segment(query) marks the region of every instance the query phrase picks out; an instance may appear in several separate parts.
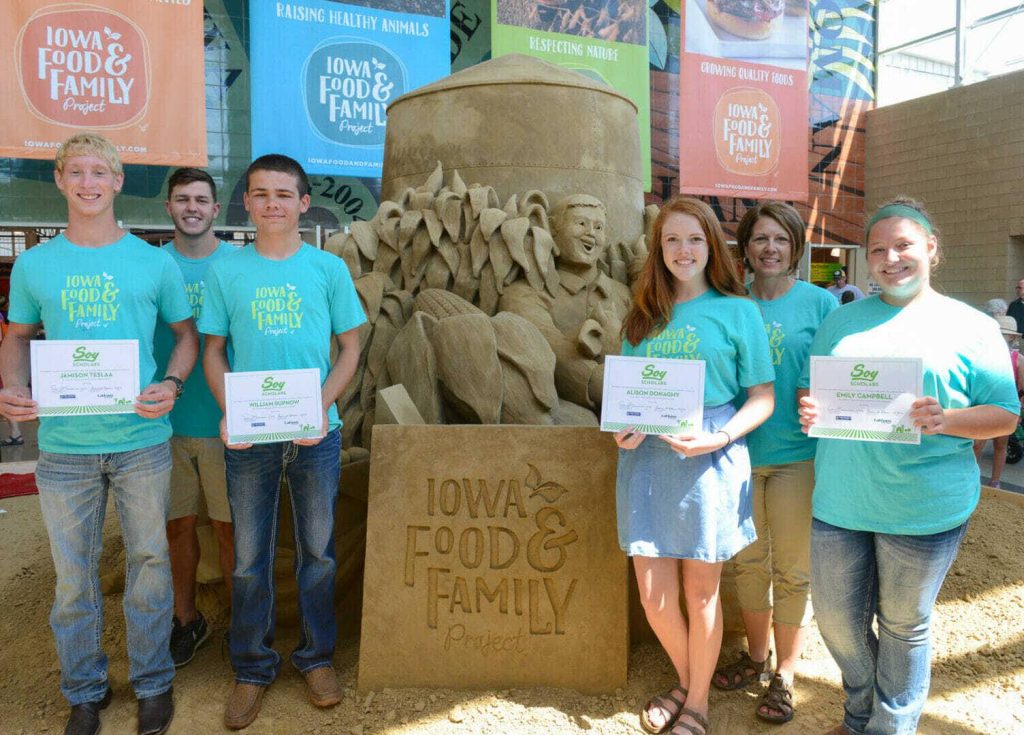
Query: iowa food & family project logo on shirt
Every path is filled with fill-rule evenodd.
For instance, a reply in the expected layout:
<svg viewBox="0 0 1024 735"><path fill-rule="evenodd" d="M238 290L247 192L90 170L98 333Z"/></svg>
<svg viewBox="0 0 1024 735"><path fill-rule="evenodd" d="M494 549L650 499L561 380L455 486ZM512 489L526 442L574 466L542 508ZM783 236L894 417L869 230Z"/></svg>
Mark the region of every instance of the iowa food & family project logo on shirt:
<svg viewBox="0 0 1024 735"><path fill-rule="evenodd" d="M250 304L251 316L258 330L267 336L273 336L293 333L301 329L304 315L302 308L303 300L295 285L287 282L283 285L269 286L260 286L255 289L255 295Z"/></svg>
<svg viewBox="0 0 1024 735"><path fill-rule="evenodd" d="M113 275L104 271L100 274L82 274L65 276L65 281L60 293L60 307L77 329L87 330L107 326L117 320L121 305L118 302L119 288Z"/></svg>
<svg viewBox="0 0 1024 735"><path fill-rule="evenodd" d="M782 324L776 321L765 324L765 330L769 341L770 351L773 366L777 366L781 365L785 349L783 342L786 336Z"/></svg>
<svg viewBox="0 0 1024 735"><path fill-rule="evenodd" d="M198 321L202 308L205 289L205 283L202 279L198 281L190 282L185 282L185 292L188 303L192 310L193 319Z"/></svg>
<svg viewBox="0 0 1024 735"><path fill-rule="evenodd" d="M671 357L696 360L704 359L699 350L701 340L694 325L686 324L685 326L676 328L668 327L648 342L646 357Z"/></svg>

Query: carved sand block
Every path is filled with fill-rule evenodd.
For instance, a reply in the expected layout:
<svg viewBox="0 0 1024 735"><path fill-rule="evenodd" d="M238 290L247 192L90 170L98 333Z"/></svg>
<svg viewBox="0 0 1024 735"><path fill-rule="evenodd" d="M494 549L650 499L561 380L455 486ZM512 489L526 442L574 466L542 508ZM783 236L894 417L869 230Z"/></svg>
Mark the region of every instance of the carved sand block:
<svg viewBox="0 0 1024 735"><path fill-rule="evenodd" d="M626 558L617 546L614 492L616 453L611 437L591 428L522 426L377 426L374 432L371 462L359 682L361 691L390 687L439 686L456 688L569 687L588 693L606 693L625 685L628 649Z"/></svg>

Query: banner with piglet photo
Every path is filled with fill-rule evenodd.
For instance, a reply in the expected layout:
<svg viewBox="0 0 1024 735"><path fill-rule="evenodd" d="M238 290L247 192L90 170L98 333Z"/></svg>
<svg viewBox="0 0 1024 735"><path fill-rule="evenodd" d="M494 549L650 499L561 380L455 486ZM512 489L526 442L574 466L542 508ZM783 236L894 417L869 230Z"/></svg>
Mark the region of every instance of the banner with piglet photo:
<svg viewBox="0 0 1024 735"><path fill-rule="evenodd" d="M381 177L387 105L404 94L446 76L450 72L448 0L353 0L344 3L325 0L296 0L292 2L260 2L251 4L252 156L279 152L297 159L308 171L324 174L370 178Z"/></svg>
<svg viewBox="0 0 1024 735"><path fill-rule="evenodd" d="M6 58L0 65L0 97L4 102L4 125L0 127L0 157L52 159L61 142L78 131L100 132L113 142L125 163L206 166L207 160L202 2L164 4L131 0L95 0L89 3L57 2L50 0L8 0L0 5L0 46Z"/></svg>
<svg viewBox="0 0 1024 735"><path fill-rule="evenodd" d="M755 199L807 200L808 196L808 58L808 0L682 0L682 50L680 62L679 132L680 189L682 193Z"/></svg>

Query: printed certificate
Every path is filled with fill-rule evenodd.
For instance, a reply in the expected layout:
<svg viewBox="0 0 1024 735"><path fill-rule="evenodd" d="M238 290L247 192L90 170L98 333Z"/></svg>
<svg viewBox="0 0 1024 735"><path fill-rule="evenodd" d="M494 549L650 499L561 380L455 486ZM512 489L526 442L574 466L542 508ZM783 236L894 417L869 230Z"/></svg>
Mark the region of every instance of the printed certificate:
<svg viewBox="0 0 1024 735"><path fill-rule="evenodd" d="M135 398L140 394L139 352L138 339L125 340L34 340L30 341L30 355L32 394L39 405L38 414L42 416L62 416L133 413Z"/></svg>
<svg viewBox="0 0 1024 735"><path fill-rule="evenodd" d="M920 444L920 431L909 419L910 405L923 393L923 366L921 358L858 358L811 356L810 395L818 401L820 408L819 421L810 429L809 436L835 439Z"/></svg>
<svg viewBox="0 0 1024 735"><path fill-rule="evenodd" d="M271 371L229 372L225 374L226 427L230 444L278 442L320 437L322 433L323 411L321 393L320 369L314 368Z"/></svg>
<svg viewBox="0 0 1024 735"><path fill-rule="evenodd" d="M607 356L605 360L601 422L601 431L621 431L631 427L639 434L676 434L700 429L702 425L705 370L705 361L615 356Z"/></svg>

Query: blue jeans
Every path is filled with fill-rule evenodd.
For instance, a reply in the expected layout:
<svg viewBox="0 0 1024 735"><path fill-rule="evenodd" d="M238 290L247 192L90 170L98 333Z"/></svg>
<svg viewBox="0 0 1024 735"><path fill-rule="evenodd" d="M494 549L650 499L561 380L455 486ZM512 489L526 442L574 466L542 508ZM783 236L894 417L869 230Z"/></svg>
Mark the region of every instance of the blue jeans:
<svg viewBox="0 0 1024 735"><path fill-rule="evenodd" d="M841 671L846 696L844 725L851 735L913 735L928 694L930 679L930 619L935 600L967 529L967 523L945 532L921 536L884 534L844 529L813 519L811 545L812 578L811 587L814 610L821 635ZM872 621L877 618L878 636L872 631Z"/></svg>
<svg viewBox="0 0 1024 735"><path fill-rule="evenodd" d="M50 618L61 668L61 690L71 705L100 700L107 689L108 660L101 647L103 606L98 569L108 492L112 492L123 535L126 561L126 576L123 606L126 623L130 681L139 699L163 693L169 689L175 672L169 650L173 597L166 529L171 463L169 444L165 442L147 448L108 454L60 454L41 452L36 471L42 513L49 537L56 574L56 592Z"/></svg>
<svg viewBox="0 0 1024 735"><path fill-rule="evenodd" d="M294 522L295 558L301 638L290 660L302 673L331 663L336 640L334 597L336 565L334 550L334 513L340 476L340 431L334 430L315 446L299 446L289 441L258 445L242 450L225 450L228 496L234 528L235 566L233 574L232 616L229 652L237 681L265 686L274 680L280 669L281 657L273 648L275 625L275 596L274 571L279 519L280 484L282 476L287 478Z"/></svg>

